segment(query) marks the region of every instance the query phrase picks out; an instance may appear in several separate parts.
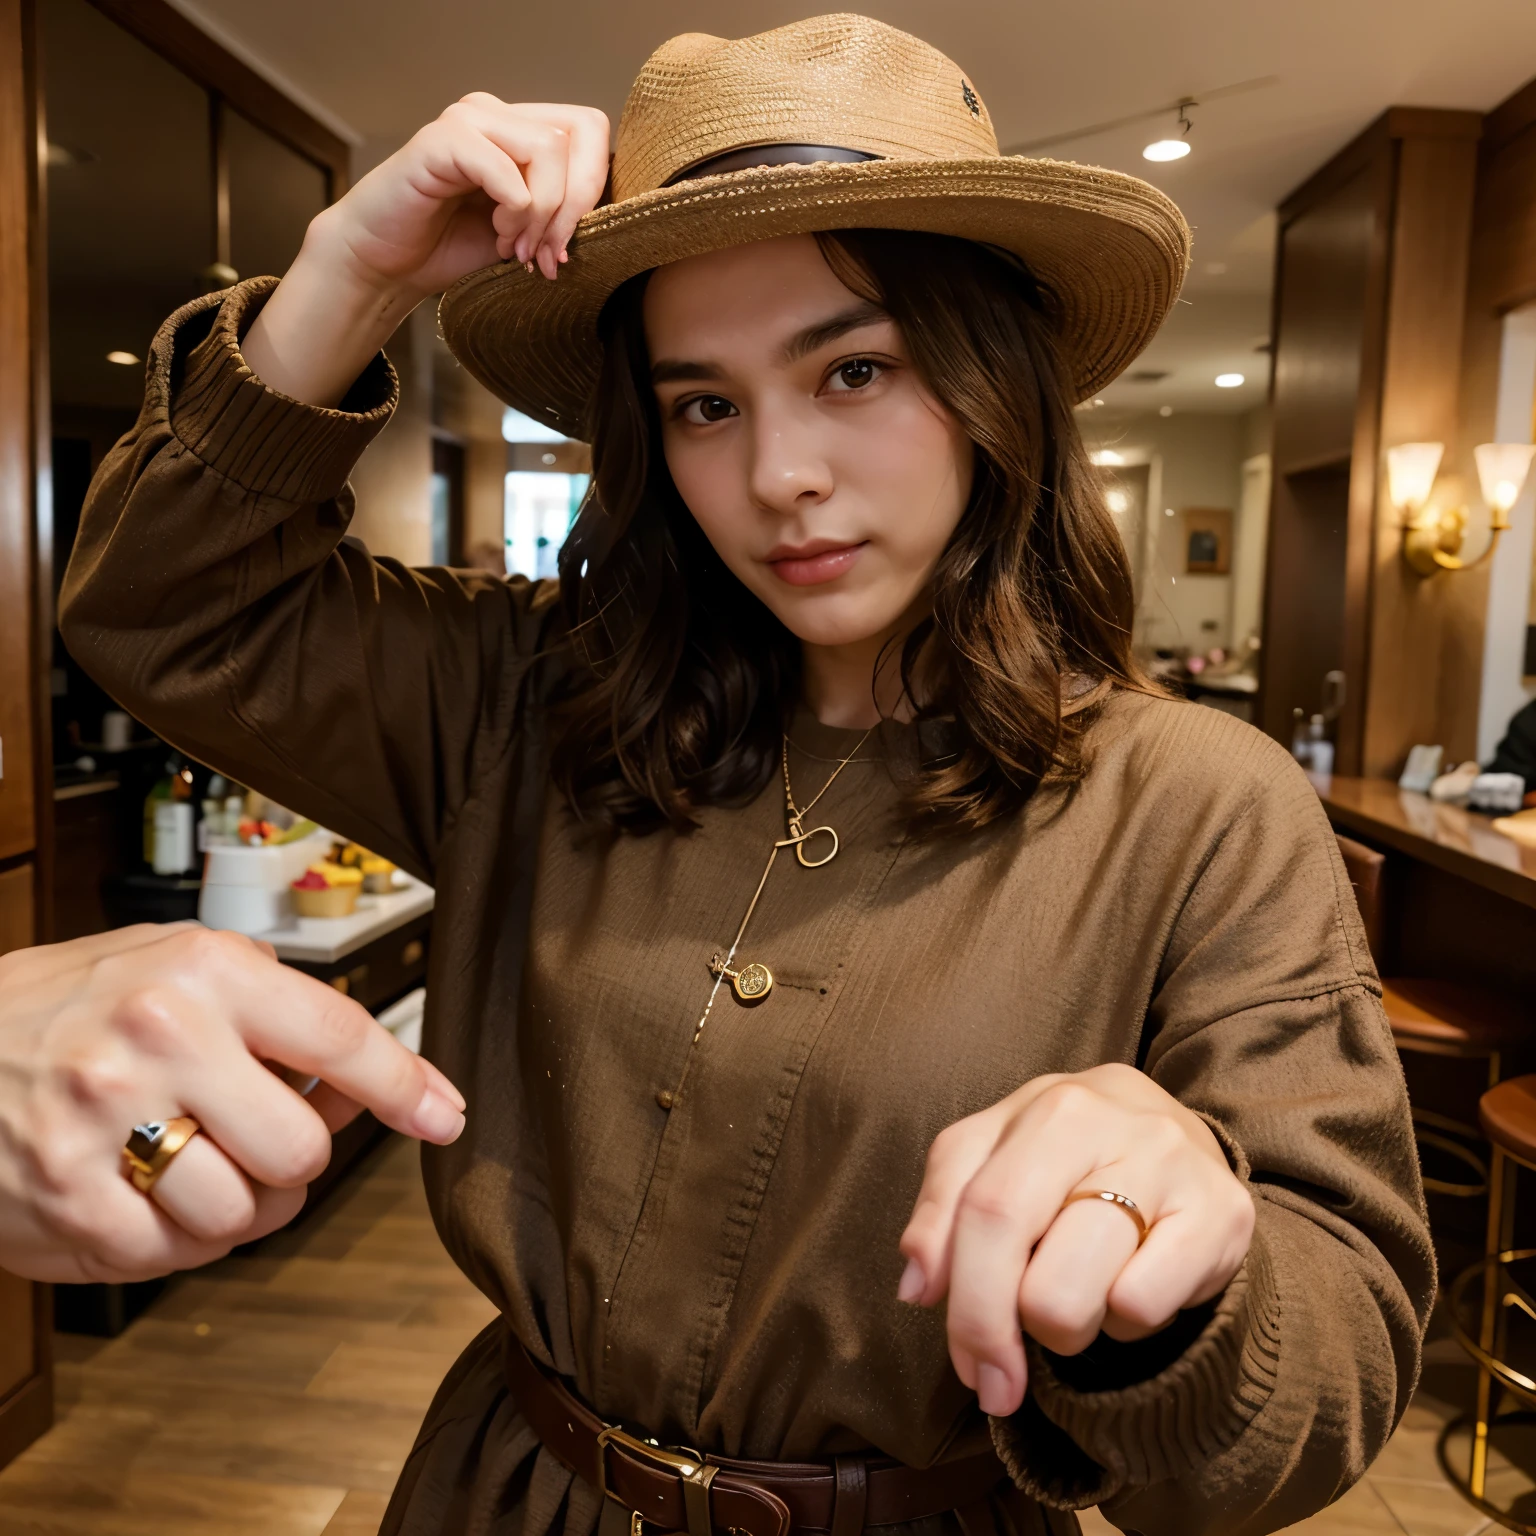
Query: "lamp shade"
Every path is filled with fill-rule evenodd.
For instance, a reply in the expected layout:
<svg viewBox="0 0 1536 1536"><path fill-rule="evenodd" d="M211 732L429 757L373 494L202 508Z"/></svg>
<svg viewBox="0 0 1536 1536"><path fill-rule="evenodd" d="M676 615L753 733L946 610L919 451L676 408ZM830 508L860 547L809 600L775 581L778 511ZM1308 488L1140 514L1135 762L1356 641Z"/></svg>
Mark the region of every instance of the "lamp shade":
<svg viewBox="0 0 1536 1536"><path fill-rule="evenodd" d="M1394 506L1414 511L1422 507L1429 498L1444 450L1444 444L1439 442L1404 443L1389 449L1387 455L1390 498Z"/></svg>
<svg viewBox="0 0 1536 1536"><path fill-rule="evenodd" d="M1533 459L1536 455L1536 444L1490 443L1477 446L1474 452L1482 492L1487 505L1495 512L1508 514L1523 489Z"/></svg>

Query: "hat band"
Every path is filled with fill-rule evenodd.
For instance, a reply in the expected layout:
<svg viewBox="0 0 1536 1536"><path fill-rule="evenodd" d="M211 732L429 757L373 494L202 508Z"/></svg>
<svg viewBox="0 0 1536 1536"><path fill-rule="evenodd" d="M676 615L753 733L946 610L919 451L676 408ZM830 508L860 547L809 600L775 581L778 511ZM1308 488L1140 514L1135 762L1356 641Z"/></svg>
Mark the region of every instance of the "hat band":
<svg viewBox="0 0 1536 1536"><path fill-rule="evenodd" d="M793 143L760 145L734 150L706 159L676 173L662 185L669 187L681 181L753 168L790 164L812 164L826 162L852 163L885 158L878 155L846 148Z"/></svg>

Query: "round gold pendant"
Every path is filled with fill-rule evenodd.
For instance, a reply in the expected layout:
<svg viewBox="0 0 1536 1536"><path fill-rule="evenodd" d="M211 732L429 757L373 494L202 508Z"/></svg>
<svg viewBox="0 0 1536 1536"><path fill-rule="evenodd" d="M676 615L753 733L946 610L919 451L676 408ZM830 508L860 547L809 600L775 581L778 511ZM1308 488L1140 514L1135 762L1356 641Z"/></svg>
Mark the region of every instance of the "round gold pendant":
<svg viewBox="0 0 1536 1536"><path fill-rule="evenodd" d="M766 998L775 983L769 968L759 963L753 962L729 974L733 990L738 1000L744 1003L756 1003Z"/></svg>

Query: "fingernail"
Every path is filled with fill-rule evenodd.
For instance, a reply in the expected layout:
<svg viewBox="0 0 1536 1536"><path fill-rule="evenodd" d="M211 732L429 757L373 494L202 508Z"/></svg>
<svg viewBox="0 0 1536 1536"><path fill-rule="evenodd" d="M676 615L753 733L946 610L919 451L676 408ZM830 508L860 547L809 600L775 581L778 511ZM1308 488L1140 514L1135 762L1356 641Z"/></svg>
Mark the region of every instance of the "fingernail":
<svg viewBox="0 0 1536 1536"><path fill-rule="evenodd" d="M559 262L563 264L568 261L568 248L562 248L559 254Z"/></svg>
<svg viewBox="0 0 1536 1536"><path fill-rule="evenodd" d="M514 244L513 251L516 260L521 264L526 264L527 259L526 242L525 238L520 236Z"/></svg>
<svg viewBox="0 0 1536 1536"><path fill-rule="evenodd" d="M898 1284L897 1299L905 1303L916 1303L925 1289L925 1278L922 1268L915 1259L909 1259Z"/></svg>
<svg viewBox="0 0 1536 1536"><path fill-rule="evenodd" d="M422 1058L422 1064L427 1072L430 1087L450 1102L462 1113L467 1107L467 1101L453 1083L437 1068Z"/></svg>
<svg viewBox="0 0 1536 1536"><path fill-rule="evenodd" d="M450 1144L461 1134L465 1123L464 1114L436 1089L429 1088L422 1098L413 1118L417 1130L422 1138L438 1144Z"/></svg>
<svg viewBox="0 0 1536 1536"><path fill-rule="evenodd" d="M524 262L524 268L527 273L532 274L534 270L534 264L532 260L528 260Z"/></svg>
<svg viewBox="0 0 1536 1536"><path fill-rule="evenodd" d="M1013 1403L1012 1386L1006 1373L995 1365L982 1362L977 1373L977 1396L979 1405L984 1412L993 1415L1004 1415L1012 1411Z"/></svg>

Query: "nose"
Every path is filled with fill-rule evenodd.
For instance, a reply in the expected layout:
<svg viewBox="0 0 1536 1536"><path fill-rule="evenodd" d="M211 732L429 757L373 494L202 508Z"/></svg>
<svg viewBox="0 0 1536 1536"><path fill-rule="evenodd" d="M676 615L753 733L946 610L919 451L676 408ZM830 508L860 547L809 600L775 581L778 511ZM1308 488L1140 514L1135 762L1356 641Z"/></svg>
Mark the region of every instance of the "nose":
<svg viewBox="0 0 1536 1536"><path fill-rule="evenodd" d="M825 501L832 493L835 478L815 424L802 419L791 409L769 406L754 413L750 445L749 490L754 502L764 509L778 514L792 514Z"/></svg>

